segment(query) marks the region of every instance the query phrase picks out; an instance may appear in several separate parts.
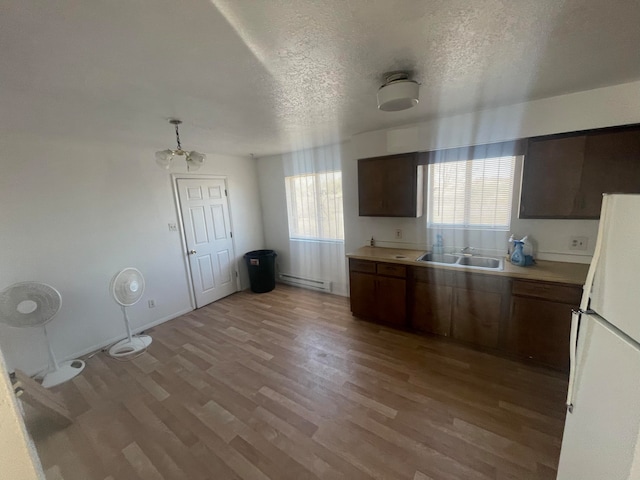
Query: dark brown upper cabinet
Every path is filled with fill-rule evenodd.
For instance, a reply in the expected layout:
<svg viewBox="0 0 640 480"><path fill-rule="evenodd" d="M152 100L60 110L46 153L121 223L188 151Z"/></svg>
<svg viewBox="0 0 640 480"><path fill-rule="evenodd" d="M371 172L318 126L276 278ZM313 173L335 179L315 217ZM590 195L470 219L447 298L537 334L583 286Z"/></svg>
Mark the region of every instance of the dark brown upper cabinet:
<svg viewBox="0 0 640 480"><path fill-rule="evenodd" d="M570 218L574 210L575 199L580 191L580 181L585 149L586 137L582 135L573 137L546 139L530 139L524 161L520 211L520 218Z"/></svg>
<svg viewBox="0 0 640 480"><path fill-rule="evenodd" d="M424 165L418 165L418 154L414 153L404 154L364 159L358 161L359 216L397 217L420 217L423 213L424 177Z"/></svg>
<svg viewBox="0 0 640 480"><path fill-rule="evenodd" d="M595 219L599 218L603 193L640 193L640 125L618 127L533 138L528 140L523 172L520 211L519 218Z"/></svg>
<svg viewBox="0 0 640 480"><path fill-rule="evenodd" d="M602 193L640 193L640 126L634 129L621 131L614 133L595 133L587 136L584 165L582 171L581 188L577 208L578 212L587 217L599 217L602 203Z"/></svg>

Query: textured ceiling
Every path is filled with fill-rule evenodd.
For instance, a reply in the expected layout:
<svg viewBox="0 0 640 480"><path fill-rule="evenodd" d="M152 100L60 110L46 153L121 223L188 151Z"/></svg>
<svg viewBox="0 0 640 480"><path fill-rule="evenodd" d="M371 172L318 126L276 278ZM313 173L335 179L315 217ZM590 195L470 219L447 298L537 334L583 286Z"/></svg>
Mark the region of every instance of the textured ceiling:
<svg viewBox="0 0 640 480"><path fill-rule="evenodd" d="M263 155L342 140L360 132L414 122L418 120L632 81L640 78L640 2L636 0L516 0L171 0L103 1L65 0L46 2L31 0L3 0L0 6L0 131L4 135L23 131L54 135L72 135L93 140L133 143L152 150L169 147L173 142L172 131L165 119L175 116L185 121L182 133L184 146L212 152ZM420 105L412 110L395 113L377 111L375 95L386 71L409 70L422 85Z"/></svg>

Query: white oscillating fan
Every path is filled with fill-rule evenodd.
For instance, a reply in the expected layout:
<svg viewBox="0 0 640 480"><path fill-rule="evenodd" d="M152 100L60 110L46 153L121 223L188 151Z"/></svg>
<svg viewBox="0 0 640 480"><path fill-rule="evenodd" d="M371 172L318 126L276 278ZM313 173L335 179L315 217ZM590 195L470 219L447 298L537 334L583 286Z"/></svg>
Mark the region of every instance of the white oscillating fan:
<svg viewBox="0 0 640 480"><path fill-rule="evenodd" d="M123 313L128 337L114 345L109 350L109 355L117 358L126 356L143 351L152 343L152 337L145 335L140 335L132 336L131 330L126 308L134 305L140 300L144 292L145 284L142 273L136 268L128 267L116 274L111 281L110 291L115 300L121 306Z"/></svg>
<svg viewBox="0 0 640 480"><path fill-rule="evenodd" d="M44 376L42 385L47 388L58 385L71 379L80 373L85 368L85 362L80 360L72 360L58 363L55 357L47 335L46 324L52 320L61 307L61 295L55 288L47 284L30 281L12 285L0 293L0 320L10 326L15 327L43 327L50 360L50 369Z"/></svg>

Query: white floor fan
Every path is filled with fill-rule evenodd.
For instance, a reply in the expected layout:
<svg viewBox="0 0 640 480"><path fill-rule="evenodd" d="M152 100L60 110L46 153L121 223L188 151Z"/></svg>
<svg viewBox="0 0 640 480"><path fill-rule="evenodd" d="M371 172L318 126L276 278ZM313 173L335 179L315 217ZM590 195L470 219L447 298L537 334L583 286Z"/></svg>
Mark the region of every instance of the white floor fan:
<svg viewBox="0 0 640 480"><path fill-rule="evenodd" d="M61 295L53 286L39 282L29 281L12 285L0 293L0 321L12 327L43 327L49 355L50 368L43 378L42 385L47 388L58 385L71 379L80 373L85 368L85 362L80 360L72 360L59 363L56 359L48 338L46 324L51 321L61 308Z"/></svg>
<svg viewBox="0 0 640 480"><path fill-rule="evenodd" d="M123 312L127 333L127 338L113 345L109 350L109 355L116 358L124 357L144 351L152 342L152 337L145 335L132 335L130 324L126 308L135 305L141 298L144 292L145 286L144 278L141 272L137 269L132 267L128 267L117 273L112 279L110 289L112 295L115 300L121 307Z"/></svg>

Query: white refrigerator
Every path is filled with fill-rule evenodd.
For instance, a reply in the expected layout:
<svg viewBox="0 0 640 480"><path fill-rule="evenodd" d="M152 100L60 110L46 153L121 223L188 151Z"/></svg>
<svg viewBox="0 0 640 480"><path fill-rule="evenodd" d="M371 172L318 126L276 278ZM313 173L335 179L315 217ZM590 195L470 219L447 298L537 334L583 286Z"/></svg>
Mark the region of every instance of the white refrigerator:
<svg viewBox="0 0 640 480"><path fill-rule="evenodd" d="M571 354L572 360L567 401L568 405L557 480L640 480L640 195L609 194L604 196L596 248L585 286L580 310L573 313Z"/></svg>

